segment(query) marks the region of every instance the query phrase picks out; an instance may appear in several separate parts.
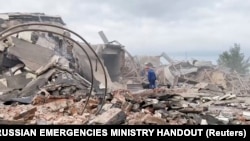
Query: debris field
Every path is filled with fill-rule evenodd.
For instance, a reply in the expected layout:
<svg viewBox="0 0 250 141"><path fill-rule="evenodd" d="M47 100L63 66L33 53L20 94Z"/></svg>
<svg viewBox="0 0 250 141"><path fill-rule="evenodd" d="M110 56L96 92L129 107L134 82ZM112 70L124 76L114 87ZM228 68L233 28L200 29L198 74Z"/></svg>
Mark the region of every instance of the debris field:
<svg viewBox="0 0 250 141"><path fill-rule="evenodd" d="M43 13L1 13L0 19L0 124L18 124L49 125L68 124L105 125L109 124L116 125L225 125L233 124L235 125L250 124L250 77L236 72L230 72L227 68L223 68L213 65L211 61L202 61L198 60L184 61L173 60L164 52L158 56L132 56L130 52L121 44L117 41L109 41L102 31L98 32L104 43L102 44L91 44L73 31L69 30L60 16L50 16ZM157 88L153 89L147 88L147 74L144 68L146 65L151 66L155 71L157 75ZM72 37L76 36L81 41L77 41ZM163 64L161 58L165 59L167 63Z"/></svg>

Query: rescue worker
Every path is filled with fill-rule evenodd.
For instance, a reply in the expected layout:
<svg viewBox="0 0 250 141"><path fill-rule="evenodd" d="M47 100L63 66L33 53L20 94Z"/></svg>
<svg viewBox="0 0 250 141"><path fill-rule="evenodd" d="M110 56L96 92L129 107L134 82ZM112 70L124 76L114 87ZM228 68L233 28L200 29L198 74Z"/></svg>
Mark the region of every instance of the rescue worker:
<svg viewBox="0 0 250 141"><path fill-rule="evenodd" d="M156 88L156 75L154 70L148 66L146 66L146 71L147 69L148 74L149 88L152 89Z"/></svg>

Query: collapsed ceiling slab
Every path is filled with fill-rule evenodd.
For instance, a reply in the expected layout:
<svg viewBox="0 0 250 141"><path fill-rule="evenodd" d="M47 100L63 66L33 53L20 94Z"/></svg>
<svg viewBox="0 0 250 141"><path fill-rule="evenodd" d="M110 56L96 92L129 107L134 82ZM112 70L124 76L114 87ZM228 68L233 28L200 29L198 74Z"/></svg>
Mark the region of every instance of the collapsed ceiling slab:
<svg viewBox="0 0 250 141"><path fill-rule="evenodd" d="M32 44L29 43L29 42L22 40L20 40L14 37L12 37L12 40L14 44L14 46L8 48L8 53L9 53L15 56L25 64L26 66L27 67L33 71L36 71L43 66L45 66L49 61L55 53L51 50L38 45Z"/></svg>
<svg viewBox="0 0 250 141"><path fill-rule="evenodd" d="M38 74L38 77L34 77L32 81L25 86L20 92L11 92L11 96L7 96L5 95L0 98L11 98L26 96L33 96L39 93L37 92L42 89L45 94L56 94L56 92L47 92L42 88L44 87L52 82L56 74L48 73L55 68L57 70L69 73L72 75L73 79L81 82L73 83L70 81L58 86L58 84L54 87L59 89L53 89L53 91L59 91L59 94L73 94L79 89L84 89L88 90L85 93L90 90L89 94L86 96L90 97L92 93L92 88L93 84L89 84L91 85L86 87L81 83L86 83L85 78L78 74L79 73L78 69L73 66L74 60L70 60L64 53L58 54L55 56L60 55L59 60L53 63L53 58L55 55L56 51L45 46L45 48L36 44L36 42L30 42L29 38L28 41L24 41L24 38L20 38L16 36L18 38L13 37L11 41L14 43L7 47L8 54L17 59L21 61L13 65L14 66L19 63L23 63L27 69L23 70L18 70L18 73L22 73L32 70L33 73L39 70L43 70ZM17 26L13 26L9 31L8 29L1 33L1 40L5 40L5 39L11 35L16 34L20 32L27 31L31 31L48 32L50 38L55 39L56 43L59 47L63 46L70 46L69 49L72 48L72 42L77 44L77 48L80 48L82 52L85 49L77 42L69 36L65 36L65 34L56 33L57 29L65 33L65 29L66 31L76 35L86 43L87 43L83 38L71 31L66 28L62 28L62 27L50 24L32 23L28 24L22 24ZM103 87L104 90L107 89L106 75L106 71L103 71L102 76L105 76ZM89 45L87 45L95 58L95 63L97 59L99 61L99 57L95 53ZM73 64L69 65L61 64L60 61L61 59L70 61ZM47 29L34 28L30 28L31 24L43 26ZM57 40L53 34L55 34L64 37ZM46 28L46 26L56 28L56 31L51 31L50 28ZM100 61L99 66L101 69L103 66L102 61ZM44 37L44 34L38 33L38 37L40 36ZM106 91L103 91L102 95L106 96ZM87 60L86 57L84 61L88 62L88 58ZM8 67L4 69L8 72ZM44 55L43 58L38 55ZM15 29L16 27L20 27L19 29ZM66 53L70 53L67 49ZM61 40L66 41L64 42L60 42ZM65 42L70 44L65 45ZM38 63L35 61L39 59ZM85 106L88 102L87 99ZM41 76L45 75L44 78ZM28 27L28 29L24 27ZM83 68L84 72L86 72ZM94 72L90 72L90 74ZM67 81L68 79L64 80Z"/></svg>

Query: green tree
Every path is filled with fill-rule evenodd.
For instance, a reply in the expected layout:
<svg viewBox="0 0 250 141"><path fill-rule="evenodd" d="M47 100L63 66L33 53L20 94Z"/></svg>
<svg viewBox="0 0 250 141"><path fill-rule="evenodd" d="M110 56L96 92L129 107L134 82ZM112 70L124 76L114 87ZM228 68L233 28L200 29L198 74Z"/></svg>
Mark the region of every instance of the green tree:
<svg viewBox="0 0 250 141"><path fill-rule="evenodd" d="M221 54L219 55L219 59L217 61L218 65L229 68L232 70L230 71L235 71L241 74L245 74L249 72L250 63L248 62L250 61L249 58L245 59L245 57L244 53L241 53L241 49L240 45L235 43L234 46L229 49L229 51L225 51Z"/></svg>

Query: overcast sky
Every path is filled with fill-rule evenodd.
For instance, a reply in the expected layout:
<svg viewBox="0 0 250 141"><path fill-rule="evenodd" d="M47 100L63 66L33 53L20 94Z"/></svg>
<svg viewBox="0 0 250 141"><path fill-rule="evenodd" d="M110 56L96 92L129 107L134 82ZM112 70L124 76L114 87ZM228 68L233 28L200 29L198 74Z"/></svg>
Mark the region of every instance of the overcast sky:
<svg viewBox="0 0 250 141"><path fill-rule="evenodd" d="M242 50L246 56L250 55L250 0L6 0L0 0L0 12L42 12L51 15L60 15L67 25L67 27L75 31L81 35L89 42L93 44L98 44L103 42L97 33L102 29L110 41L116 40L123 44L132 55L158 55L162 52L165 52L174 58L186 59L186 57L190 58L205 59L212 59L216 60L218 55L223 51L228 49L235 43L240 43Z"/></svg>

